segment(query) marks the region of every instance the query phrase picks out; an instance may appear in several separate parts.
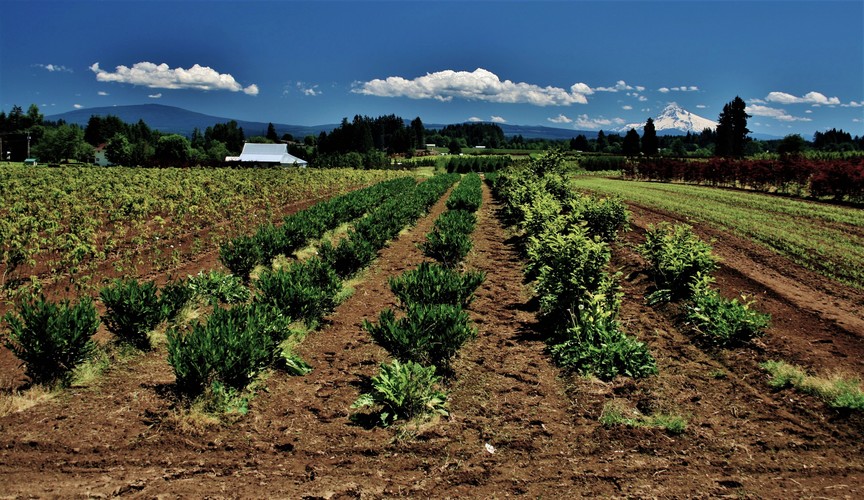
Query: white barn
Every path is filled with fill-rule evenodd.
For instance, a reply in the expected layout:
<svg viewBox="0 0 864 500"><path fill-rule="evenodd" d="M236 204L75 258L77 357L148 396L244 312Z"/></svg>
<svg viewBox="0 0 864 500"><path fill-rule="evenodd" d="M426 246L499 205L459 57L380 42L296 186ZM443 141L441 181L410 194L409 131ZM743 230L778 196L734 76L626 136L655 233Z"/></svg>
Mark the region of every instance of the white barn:
<svg viewBox="0 0 864 500"><path fill-rule="evenodd" d="M250 163L262 166L289 166L306 167L308 162L292 155L288 153L287 144L273 144L245 143L239 159L240 163Z"/></svg>

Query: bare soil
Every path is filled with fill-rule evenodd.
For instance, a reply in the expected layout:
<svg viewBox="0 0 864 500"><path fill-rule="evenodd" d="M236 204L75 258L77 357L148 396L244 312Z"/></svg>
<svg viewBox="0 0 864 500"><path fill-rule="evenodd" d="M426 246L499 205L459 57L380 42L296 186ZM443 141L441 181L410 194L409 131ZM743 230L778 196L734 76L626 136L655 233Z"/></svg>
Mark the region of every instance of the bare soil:
<svg viewBox="0 0 864 500"><path fill-rule="evenodd" d="M468 267L488 273L470 309L479 337L464 347L454 363L454 376L448 380L450 416L421 424L384 429L352 422L350 406L387 355L361 328L363 318L374 320L382 309L396 306L386 278L413 268L424 259L417 246L443 208L443 198L424 219L385 248L347 300L298 349L315 370L303 378L275 372L267 376L247 415L230 424L184 427L178 423L172 373L163 347L117 365L91 386L70 388L51 400L0 419L0 496L13 497L133 496L138 497L467 497L489 498L511 496L695 497L699 496L864 498L864 419L859 415L836 412L810 396L770 389L758 363L767 359L787 359L815 371L838 369L862 376L861 294L818 277L755 246L697 225L700 235L718 238L714 248L725 260L717 278L723 293L732 296L743 291L758 297L759 308L772 313L774 324L756 345L721 351L702 345L671 307L655 309L643 304L650 283L645 264L633 250L648 223L675 217L634 206L633 228L616 247L612 264L622 272L625 297L620 317L628 332L647 342L658 361L659 375L642 380L619 379L609 382L564 375L548 360L529 286L524 283L519 254L497 216L497 205L485 188ZM605 427L597 422L604 405L611 401L648 413L673 413L688 418L687 430L677 437L659 429ZM216 264L212 255L183 270L189 274ZM0 365L0 374L7 377L9 364Z"/></svg>

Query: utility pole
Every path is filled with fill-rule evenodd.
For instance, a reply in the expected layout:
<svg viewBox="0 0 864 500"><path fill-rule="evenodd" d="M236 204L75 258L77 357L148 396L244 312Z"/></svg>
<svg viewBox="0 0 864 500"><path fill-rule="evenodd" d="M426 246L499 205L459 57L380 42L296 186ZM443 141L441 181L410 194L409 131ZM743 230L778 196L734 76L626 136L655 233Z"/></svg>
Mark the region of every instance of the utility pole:
<svg viewBox="0 0 864 500"><path fill-rule="evenodd" d="M27 157L28 159L31 158L30 149L30 143L31 137L29 133L27 135Z"/></svg>

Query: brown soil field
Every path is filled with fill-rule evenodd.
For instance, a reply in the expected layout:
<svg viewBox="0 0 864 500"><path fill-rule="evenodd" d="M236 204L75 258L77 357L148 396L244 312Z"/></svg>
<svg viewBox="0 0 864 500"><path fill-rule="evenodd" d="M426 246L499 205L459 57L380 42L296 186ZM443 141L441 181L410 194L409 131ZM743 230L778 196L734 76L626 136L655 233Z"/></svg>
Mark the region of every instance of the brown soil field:
<svg viewBox="0 0 864 500"><path fill-rule="evenodd" d="M174 378L163 347L117 364L90 386L69 388L50 400L0 418L0 497L82 497L91 496L248 498L453 497L493 498L528 495L535 497L787 497L864 498L864 416L834 411L815 398L790 391L772 391L758 362L781 358L818 372L840 370L860 377L864 374L860 292L835 284L743 240L694 225L701 237L716 238L714 248L724 261L716 279L724 295L751 294L774 319L766 335L749 347L713 350L691 334L674 307L651 308L643 300L651 284L646 264L634 250L649 223L676 217L633 205L632 229L614 246L613 267L622 273L624 300L620 317L626 331L647 342L658 363L659 375L641 380L621 378L608 382L562 374L547 356L529 283L525 283L518 249L497 215L498 206L486 187L467 267L488 273L469 309L479 337L465 345L453 364L454 377L448 381L450 415L426 423L380 428L353 423L350 406L388 354L371 340L360 324L396 303L386 279L416 266L424 259L417 247L444 207L443 197L426 216L383 250L351 294L297 350L315 370L302 378L276 371L266 376L248 414L231 423L184 426L172 390ZM685 433L674 436L661 429L603 426L597 421L605 404L614 401L647 414L663 412L687 417ZM181 269L189 274L219 266L215 251ZM0 381L15 379L15 362L0 362Z"/></svg>

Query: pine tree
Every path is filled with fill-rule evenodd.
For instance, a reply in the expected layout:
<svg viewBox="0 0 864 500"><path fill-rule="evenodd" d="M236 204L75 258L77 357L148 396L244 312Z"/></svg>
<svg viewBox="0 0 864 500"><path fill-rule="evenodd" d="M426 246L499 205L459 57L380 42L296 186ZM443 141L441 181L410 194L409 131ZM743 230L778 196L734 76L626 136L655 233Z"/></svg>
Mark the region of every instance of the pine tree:
<svg viewBox="0 0 864 500"><path fill-rule="evenodd" d="M745 113L746 104L740 97L736 96L734 100L726 104L723 109L718 118L717 135L716 139L715 156L730 157L743 157L746 144L748 140L747 135L750 132L747 128L747 120L751 116Z"/></svg>
<svg viewBox="0 0 864 500"><path fill-rule="evenodd" d="M624 155L629 157L638 156L640 151L640 140L638 132L635 129L631 128L627 133L624 138L622 145L622 151Z"/></svg>
<svg viewBox="0 0 864 500"><path fill-rule="evenodd" d="M658 141L655 126L652 118L649 117L646 122L641 141L642 153L646 156L655 156L658 152Z"/></svg>

